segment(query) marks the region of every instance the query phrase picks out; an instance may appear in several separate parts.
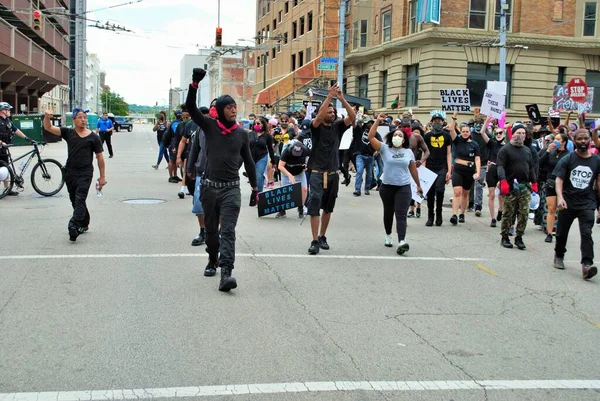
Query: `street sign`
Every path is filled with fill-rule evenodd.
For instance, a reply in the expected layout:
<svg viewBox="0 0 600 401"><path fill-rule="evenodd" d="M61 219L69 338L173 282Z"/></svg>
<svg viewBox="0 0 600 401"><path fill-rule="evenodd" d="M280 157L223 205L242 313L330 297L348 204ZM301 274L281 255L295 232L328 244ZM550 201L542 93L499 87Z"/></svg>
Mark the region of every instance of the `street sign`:
<svg viewBox="0 0 600 401"><path fill-rule="evenodd" d="M325 64L322 63L318 64L318 70L322 71L335 70L336 68L336 64Z"/></svg>
<svg viewBox="0 0 600 401"><path fill-rule="evenodd" d="M322 63L328 63L337 64L339 59L337 58L328 58L322 57L320 61Z"/></svg>
<svg viewBox="0 0 600 401"><path fill-rule="evenodd" d="M567 86L568 88L569 97L572 101L580 103L585 103L588 93L588 88L584 80L580 78L572 78Z"/></svg>

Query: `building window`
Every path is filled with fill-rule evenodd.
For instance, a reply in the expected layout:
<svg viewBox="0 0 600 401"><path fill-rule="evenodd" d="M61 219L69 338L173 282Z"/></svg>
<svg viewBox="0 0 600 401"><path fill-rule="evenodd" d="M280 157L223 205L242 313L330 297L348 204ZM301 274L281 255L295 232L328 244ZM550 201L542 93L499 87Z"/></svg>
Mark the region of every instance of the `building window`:
<svg viewBox="0 0 600 401"><path fill-rule="evenodd" d="M417 106L418 104L419 75L419 64L407 66L406 73L406 99L405 106Z"/></svg>
<svg viewBox="0 0 600 401"><path fill-rule="evenodd" d="M286 1L284 5L284 13L287 14L288 14L289 10L289 1Z"/></svg>
<svg viewBox="0 0 600 401"><path fill-rule="evenodd" d="M351 0L344 0L345 2L345 15L349 15L351 12Z"/></svg>
<svg viewBox="0 0 600 401"><path fill-rule="evenodd" d="M304 35L305 29L305 17L301 17L299 21L300 27L300 36Z"/></svg>
<svg viewBox="0 0 600 401"><path fill-rule="evenodd" d="M566 67L558 67L558 74L557 81L557 85L564 85L565 83L566 71Z"/></svg>
<svg viewBox="0 0 600 401"><path fill-rule="evenodd" d="M276 48L277 46L277 52L280 53L281 53L282 49L282 46L280 42L278 42Z"/></svg>
<svg viewBox="0 0 600 401"><path fill-rule="evenodd" d="M592 112L596 113L600 112L600 71L595 71L587 70L586 73L586 78L585 80L588 88L594 88L593 105Z"/></svg>
<svg viewBox="0 0 600 401"><path fill-rule="evenodd" d="M272 3L268 0L267 1L267 13L271 12L270 11L270 3Z"/></svg>
<svg viewBox="0 0 600 401"><path fill-rule="evenodd" d="M261 58L260 56L256 58L257 60L257 65L255 66L260 67L261 65Z"/></svg>
<svg viewBox="0 0 600 401"><path fill-rule="evenodd" d="M292 39L296 39L297 37L297 25L298 25L296 21L295 20L292 24Z"/></svg>
<svg viewBox="0 0 600 401"><path fill-rule="evenodd" d="M417 22L417 0L412 0L410 1L409 28L409 34L412 34L417 32L418 23Z"/></svg>
<svg viewBox="0 0 600 401"><path fill-rule="evenodd" d="M310 47L306 49L306 61L308 62L312 60L311 49Z"/></svg>
<svg viewBox="0 0 600 401"><path fill-rule="evenodd" d="M282 21L282 16L283 12L280 10L278 13L278 22L281 23Z"/></svg>
<svg viewBox="0 0 600 401"><path fill-rule="evenodd" d="M487 81L499 81L499 65L491 65L479 63L468 63L467 70L467 87L470 91L471 103L472 107L480 107L484 93L487 88ZM506 69L507 95L505 107L510 107L511 89L512 66L508 65L507 64Z"/></svg>
<svg viewBox="0 0 600 401"><path fill-rule="evenodd" d="M501 0L495 0L496 4L495 10L494 29L496 30L500 30L501 5ZM505 13L506 17L506 31L510 31L511 24L512 6L513 1L511 0L507 0L508 9L507 9Z"/></svg>
<svg viewBox="0 0 600 401"><path fill-rule="evenodd" d="M386 42L391 40L391 10L388 10L382 14L382 19L381 17L382 25L382 42Z"/></svg>
<svg viewBox="0 0 600 401"><path fill-rule="evenodd" d="M367 45L367 30L368 24L366 19L364 19L360 21L360 47L366 47Z"/></svg>
<svg viewBox="0 0 600 401"><path fill-rule="evenodd" d="M270 27L271 26L267 25L266 30L266 39L269 39L270 37Z"/></svg>
<svg viewBox="0 0 600 401"><path fill-rule="evenodd" d="M358 48L359 40L359 21L355 21L353 24L353 28L352 32L353 42L352 47L353 49L357 49Z"/></svg>
<svg viewBox="0 0 600 401"><path fill-rule="evenodd" d="M381 95L382 93L381 102L381 107L383 108L387 107L386 104L387 100L387 96L388 76L388 71L386 70L381 73L382 86Z"/></svg>
<svg viewBox="0 0 600 401"><path fill-rule="evenodd" d="M313 27L313 13L312 11L308 13L308 23L307 32L308 32L312 31Z"/></svg>
<svg viewBox="0 0 600 401"><path fill-rule="evenodd" d="M553 21L562 21L563 19L564 5L564 0L554 0L553 17Z"/></svg>
<svg viewBox="0 0 600 401"><path fill-rule="evenodd" d="M293 5L295 8L298 4L298 0L293 0Z"/></svg>
<svg viewBox="0 0 600 401"><path fill-rule="evenodd" d="M276 57L276 47L273 47L271 52L272 54L272 59L275 59Z"/></svg>
<svg viewBox="0 0 600 401"><path fill-rule="evenodd" d="M273 19L272 24L273 22L273 30L275 31L277 27L277 19Z"/></svg>
<svg viewBox="0 0 600 401"><path fill-rule="evenodd" d="M342 85L342 89L343 93L347 93L347 81L348 81L347 77L344 77L343 80Z"/></svg>
<svg viewBox="0 0 600 401"><path fill-rule="evenodd" d="M368 75L366 74L358 77L358 97L368 98Z"/></svg>
<svg viewBox="0 0 600 401"><path fill-rule="evenodd" d="M288 32L285 32L283 35L283 37L284 45L288 44Z"/></svg>
<svg viewBox="0 0 600 401"><path fill-rule="evenodd" d="M297 55L293 54L291 56L291 70L292 72L295 71L296 67L296 56Z"/></svg>
<svg viewBox="0 0 600 401"><path fill-rule="evenodd" d="M470 0L469 23L469 28L474 29L485 29L486 27L487 4L488 0Z"/></svg>
<svg viewBox="0 0 600 401"><path fill-rule="evenodd" d="M595 36L596 32L596 14L597 2L586 2L584 8L583 36Z"/></svg>
<svg viewBox="0 0 600 401"><path fill-rule="evenodd" d="M301 50L298 54L298 67L302 67L304 64L304 52L302 51Z"/></svg>

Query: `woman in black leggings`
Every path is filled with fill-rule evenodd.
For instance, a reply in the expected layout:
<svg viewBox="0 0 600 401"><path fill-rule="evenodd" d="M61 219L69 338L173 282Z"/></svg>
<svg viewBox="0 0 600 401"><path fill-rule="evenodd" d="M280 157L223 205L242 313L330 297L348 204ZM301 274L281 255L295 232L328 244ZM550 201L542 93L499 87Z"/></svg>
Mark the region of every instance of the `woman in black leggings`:
<svg viewBox="0 0 600 401"><path fill-rule="evenodd" d="M458 111L456 111L449 125L450 134L452 138L454 147L454 158L452 178L453 192L452 211L451 224L455 225L459 222L464 223L465 221L464 213L469 199L469 192L475 180L479 180L481 167L480 149L478 144L471 139L470 126L465 123L461 124L460 129L460 135L457 135L456 126ZM457 217L459 205L462 213Z"/></svg>
<svg viewBox="0 0 600 401"><path fill-rule="evenodd" d="M415 161L414 153L409 148L409 139L401 129L388 133L384 139L385 143L380 142L376 137L377 129L380 123L387 117L381 113L369 131L369 142L373 149L380 154L384 163L382 182L379 192L383 205L384 212L383 217L386 235L384 243L386 247L392 247L392 229L394 213L396 217L398 240L397 252L400 256L409 250L409 245L405 240L407 228L407 212L412 197L411 184L411 177L417 185L417 193L423 197Z"/></svg>

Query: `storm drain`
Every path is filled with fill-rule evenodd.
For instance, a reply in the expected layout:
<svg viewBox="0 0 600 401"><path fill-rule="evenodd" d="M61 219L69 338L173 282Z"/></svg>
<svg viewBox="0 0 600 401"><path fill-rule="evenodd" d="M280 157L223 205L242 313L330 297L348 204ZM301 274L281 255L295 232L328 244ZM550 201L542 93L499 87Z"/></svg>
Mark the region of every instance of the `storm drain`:
<svg viewBox="0 0 600 401"><path fill-rule="evenodd" d="M123 201L123 203L129 204L140 205L145 205L158 204L165 203L165 200L161 199L141 198L139 199L128 199Z"/></svg>

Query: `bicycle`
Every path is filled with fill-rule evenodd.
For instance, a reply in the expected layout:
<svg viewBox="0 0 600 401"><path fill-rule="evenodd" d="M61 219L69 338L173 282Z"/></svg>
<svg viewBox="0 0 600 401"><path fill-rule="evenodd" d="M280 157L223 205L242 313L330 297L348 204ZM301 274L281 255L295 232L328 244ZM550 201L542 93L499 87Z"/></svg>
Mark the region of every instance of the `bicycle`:
<svg viewBox="0 0 600 401"><path fill-rule="evenodd" d="M3 167L8 170L3 172L8 176L5 182L0 182L0 199L6 196L13 191L14 185L19 193L24 190L24 185L25 179L22 177L34 158L37 157L37 162L33 167L30 178L33 189L40 195L48 197L57 194L65 185L63 168L62 164L56 160L48 158L42 159L38 145L45 146L46 142L37 143L33 141L33 149L15 159L13 159L9 149L15 145L4 144L3 146L8 156L8 164L4 161L0 160L0 171ZM29 157L21 163L20 169L20 173L16 174L17 170L13 162Z"/></svg>

